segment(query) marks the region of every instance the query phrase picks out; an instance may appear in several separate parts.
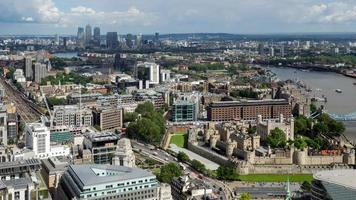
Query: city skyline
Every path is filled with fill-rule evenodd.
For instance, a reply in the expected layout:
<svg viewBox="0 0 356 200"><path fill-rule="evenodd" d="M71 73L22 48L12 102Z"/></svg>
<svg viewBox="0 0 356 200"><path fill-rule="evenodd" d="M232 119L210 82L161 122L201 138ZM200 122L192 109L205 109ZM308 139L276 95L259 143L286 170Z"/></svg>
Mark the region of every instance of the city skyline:
<svg viewBox="0 0 356 200"><path fill-rule="evenodd" d="M93 27L100 26L102 33L117 31L119 34L132 33L136 34L140 33L147 34L156 32L165 33L198 33L202 32L217 33L253 34L282 33L355 32L353 28L356 23L356 2L348 0L329 0L325 1L319 0L286 0L282 2L275 0L265 0L243 1L239 0L205 1L197 0L192 2L175 0L167 2L162 0L144 1L135 0L131 1L121 1L105 0L101 1L93 0L88 1L82 0L73 1L65 0L31 0L26 4L19 0L0 0L0 26L7 27L0 30L0 35L12 34L16 35L33 34L66 34L75 35L76 27L89 24ZM214 15L210 13L220 13Z"/></svg>

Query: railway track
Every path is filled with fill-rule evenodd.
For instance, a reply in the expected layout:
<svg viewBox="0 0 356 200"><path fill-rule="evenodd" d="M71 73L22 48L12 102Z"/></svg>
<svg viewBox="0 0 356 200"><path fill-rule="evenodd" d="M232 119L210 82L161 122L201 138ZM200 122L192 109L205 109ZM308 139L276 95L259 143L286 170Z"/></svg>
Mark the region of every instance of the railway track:
<svg viewBox="0 0 356 200"><path fill-rule="evenodd" d="M8 101L13 103L16 107L17 113L20 115L21 119L27 123L38 121L42 115L44 115L36 106L34 103L25 97L25 95L21 92L8 83L6 81L4 77L0 77L0 83L3 87L5 89L5 93Z"/></svg>

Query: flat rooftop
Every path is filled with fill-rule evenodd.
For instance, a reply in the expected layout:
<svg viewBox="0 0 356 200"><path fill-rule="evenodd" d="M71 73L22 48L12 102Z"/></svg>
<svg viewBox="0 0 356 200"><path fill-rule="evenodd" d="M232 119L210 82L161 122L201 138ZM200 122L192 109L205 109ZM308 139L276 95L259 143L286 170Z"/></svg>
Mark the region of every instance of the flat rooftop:
<svg viewBox="0 0 356 200"><path fill-rule="evenodd" d="M210 104L210 107L223 107L240 106L244 106L263 105L274 105L289 104L289 102L287 100L283 99L267 99L263 100L252 100L234 101L226 101L214 102Z"/></svg>
<svg viewBox="0 0 356 200"><path fill-rule="evenodd" d="M356 190L356 170L352 169L342 169L338 170L327 170L318 172L313 175L314 179L320 180L321 181L330 183L342 186Z"/></svg>
<svg viewBox="0 0 356 200"><path fill-rule="evenodd" d="M70 167L77 177L82 182L84 186L102 184L114 182L123 181L134 179L143 178L147 177L148 178L155 177L151 172L138 168L132 168L120 166L105 165L93 164L91 165L70 165ZM104 175L101 174L104 173Z"/></svg>

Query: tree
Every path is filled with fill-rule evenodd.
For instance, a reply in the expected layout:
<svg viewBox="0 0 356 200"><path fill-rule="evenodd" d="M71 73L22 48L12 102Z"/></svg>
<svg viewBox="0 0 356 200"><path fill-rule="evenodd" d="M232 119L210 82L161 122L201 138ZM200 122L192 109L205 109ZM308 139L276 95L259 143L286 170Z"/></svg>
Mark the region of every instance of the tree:
<svg viewBox="0 0 356 200"><path fill-rule="evenodd" d="M190 162L190 159L188 155L183 152L179 152L177 155L177 157L178 161L183 162Z"/></svg>
<svg viewBox="0 0 356 200"><path fill-rule="evenodd" d="M151 113L155 112L155 109L152 103L150 102L146 102L142 104L139 104L135 110L135 112L143 115L143 114L147 113Z"/></svg>
<svg viewBox="0 0 356 200"><path fill-rule="evenodd" d="M305 141L303 137L299 136L294 140L294 146L298 149L302 150L306 148L308 145L306 141Z"/></svg>
<svg viewBox="0 0 356 200"><path fill-rule="evenodd" d="M125 112L123 116L123 121L124 123L128 122L132 122L136 120L138 117L138 113L134 112L133 113Z"/></svg>
<svg viewBox="0 0 356 200"><path fill-rule="evenodd" d="M156 111L154 108L153 104L150 102L145 102L145 103L138 106L135 111L140 114L141 114L141 118L135 121L130 123L127 129L127 132L129 137L145 141L146 142L155 144L159 144L166 130L166 122L162 114Z"/></svg>
<svg viewBox="0 0 356 200"><path fill-rule="evenodd" d="M329 130L328 127L325 123L320 122L320 123L315 124L313 128L314 132L317 134L327 134Z"/></svg>
<svg viewBox="0 0 356 200"><path fill-rule="evenodd" d="M53 107L55 105L65 105L67 103L66 100L67 99L58 98L54 97L51 97L47 98L48 105L51 107Z"/></svg>
<svg viewBox="0 0 356 200"><path fill-rule="evenodd" d="M276 128L271 131L269 136L267 137L267 141L269 145L273 148L283 148L285 147L287 142L285 133L280 129L278 128Z"/></svg>
<svg viewBox="0 0 356 200"><path fill-rule="evenodd" d="M237 172L235 167L233 166L220 166L217 170L217 178L220 180L228 180L232 181L239 180L239 174Z"/></svg>
<svg viewBox="0 0 356 200"><path fill-rule="evenodd" d="M250 200L251 198L249 193L242 193L240 199L241 200Z"/></svg>
<svg viewBox="0 0 356 200"><path fill-rule="evenodd" d="M158 175L158 179L160 182L169 183L176 177L178 177L182 175L182 170L179 165L178 165L175 163L169 163L161 167L160 174Z"/></svg>
<svg viewBox="0 0 356 200"><path fill-rule="evenodd" d="M317 111L317 106L313 103L310 104L310 109L311 113L313 113Z"/></svg>
<svg viewBox="0 0 356 200"><path fill-rule="evenodd" d="M302 135L309 136L309 128L311 125L311 120L307 118L304 116L298 116L295 120L295 124L294 126L295 130L295 134L298 135Z"/></svg>
<svg viewBox="0 0 356 200"><path fill-rule="evenodd" d="M206 173L206 168L204 164L199 161L194 159L194 160L191 161L191 166L196 170L199 172L204 173L202 174Z"/></svg>

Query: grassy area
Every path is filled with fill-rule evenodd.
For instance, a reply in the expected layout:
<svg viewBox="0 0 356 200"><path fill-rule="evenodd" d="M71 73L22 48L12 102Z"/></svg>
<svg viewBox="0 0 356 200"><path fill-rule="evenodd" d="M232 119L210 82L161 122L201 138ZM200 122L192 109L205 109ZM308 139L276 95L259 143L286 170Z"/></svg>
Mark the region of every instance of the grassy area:
<svg viewBox="0 0 356 200"><path fill-rule="evenodd" d="M313 178L311 174L293 174L289 175L281 174L252 174L248 175L240 175L239 177L241 181L252 182L286 182L288 179L289 177L290 182L301 182L306 181L310 182L314 179Z"/></svg>
<svg viewBox="0 0 356 200"><path fill-rule="evenodd" d="M186 133L178 133L174 134L171 138L170 142L171 144L175 144L179 147L183 148L186 147L188 136Z"/></svg>

